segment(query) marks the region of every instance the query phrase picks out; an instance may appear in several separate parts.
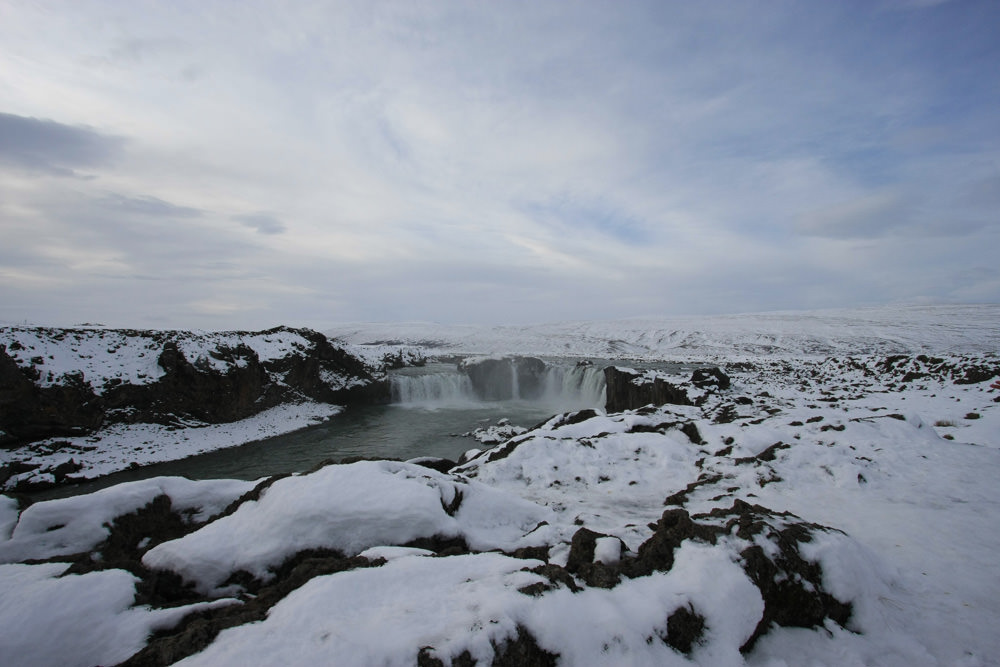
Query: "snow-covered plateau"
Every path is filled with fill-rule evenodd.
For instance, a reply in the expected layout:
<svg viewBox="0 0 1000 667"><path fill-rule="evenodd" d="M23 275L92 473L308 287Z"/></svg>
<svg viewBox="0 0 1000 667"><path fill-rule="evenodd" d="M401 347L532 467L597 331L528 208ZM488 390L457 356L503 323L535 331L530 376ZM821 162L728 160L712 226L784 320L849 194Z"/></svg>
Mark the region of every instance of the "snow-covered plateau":
<svg viewBox="0 0 1000 667"><path fill-rule="evenodd" d="M461 460L362 461L251 481L160 477L115 485L90 494L31 503L23 497L0 496L0 665L315 665L806 665L1000 665L1000 344L1000 307L969 306L691 319L689 331L670 322L597 323L480 331L424 325L354 327L331 334L350 344L427 345L440 353L524 354L616 357L608 390L626 407L557 414L528 430L493 428L479 439L493 448L469 451ZM722 372L630 370L627 357L710 362ZM670 397L670 403L643 405L647 396Z"/></svg>
<svg viewBox="0 0 1000 667"><path fill-rule="evenodd" d="M337 341L359 344L417 345L439 354L508 354L645 359L713 360L728 361L743 357L810 358L840 355L966 352L994 352L1000 349L1000 304L985 304L970 306L905 306L815 311L798 311L717 316L696 316L605 321L566 322L525 326L460 326L431 323L368 323L343 325L324 332Z"/></svg>

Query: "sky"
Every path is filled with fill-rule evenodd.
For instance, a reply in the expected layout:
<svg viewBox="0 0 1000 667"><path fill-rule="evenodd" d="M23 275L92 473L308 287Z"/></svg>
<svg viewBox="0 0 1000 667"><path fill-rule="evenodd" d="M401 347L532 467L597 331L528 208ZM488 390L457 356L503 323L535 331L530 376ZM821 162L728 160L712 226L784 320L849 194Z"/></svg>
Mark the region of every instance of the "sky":
<svg viewBox="0 0 1000 667"><path fill-rule="evenodd" d="M87 322L126 327L227 329L406 321L502 324L931 303L997 303L1000 295L1000 4L992 0L726 1L288 1L1 1L0 6L0 322L63 325Z"/></svg>

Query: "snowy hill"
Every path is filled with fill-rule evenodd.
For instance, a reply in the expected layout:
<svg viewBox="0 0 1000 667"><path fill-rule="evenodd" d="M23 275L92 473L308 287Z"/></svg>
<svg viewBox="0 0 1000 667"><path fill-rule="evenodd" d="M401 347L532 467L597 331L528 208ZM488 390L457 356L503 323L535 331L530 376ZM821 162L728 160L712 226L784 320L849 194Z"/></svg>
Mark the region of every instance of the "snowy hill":
<svg viewBox="0 0 1000 667"><path fill-rule="evenodd" d="M520 327L450 326L427 323L384 324L368 323L341 325L325 332L332 338L355 344L386 342L423 346L440 353L521 354L649 359L732 359L740 357L817 357L847 355L913 353L987 352L1000 350L1000 304L962 306L924 306L818 311L761 313L741 315L542 324Z"/></svg>

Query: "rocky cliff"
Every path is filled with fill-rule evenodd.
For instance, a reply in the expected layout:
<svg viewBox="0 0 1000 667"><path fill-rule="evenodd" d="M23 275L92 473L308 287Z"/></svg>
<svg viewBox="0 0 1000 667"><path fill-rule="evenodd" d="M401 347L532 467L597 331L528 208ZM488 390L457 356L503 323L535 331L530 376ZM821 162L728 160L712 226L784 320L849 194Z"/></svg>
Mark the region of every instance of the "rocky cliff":
<svg viewBox="0 0 1000 667"><path fill-rule="evenodd" d="M689 380L685 381L676 376L668 376L656 371L639 371L632 369L611 366L605 368L606 392L606 408L608 412L618 412L631 409L637 409L647 405L700 405L707 392L730 388L730 379L719 369L714 367L695 370Z"/></svg>
<svg viewBox="0 0 1000 667"><path fill-rule="evenodd" d="M105 424L118 422L171 424L193 420L205 423L222 423L242 419L284 402L305 400L344 404L389 400L386 382L361 361L314 330L281 327L259 332L198 333L173 331L4 327L0 331L0 444L13 445L48 437L87 434Z"/></svg>
<svg viewBox="0 0 1000 667"><path fill-rule="evenodd" d="M544 392L544 385L546 370L546 362L534 357L508 356L506 357L472 357L462 360L459 364L459 370L470 378L474 391L481 400L508 400L512 398L528 400L538 399Z"/></svg>

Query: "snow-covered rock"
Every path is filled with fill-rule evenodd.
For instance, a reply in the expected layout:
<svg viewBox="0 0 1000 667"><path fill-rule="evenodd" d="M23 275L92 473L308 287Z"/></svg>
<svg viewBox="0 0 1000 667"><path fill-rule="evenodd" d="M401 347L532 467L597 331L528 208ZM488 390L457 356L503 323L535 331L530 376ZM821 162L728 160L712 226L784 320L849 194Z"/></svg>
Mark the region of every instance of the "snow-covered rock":
<svg viewBox="0 0 1000 667"><path fill-rule="evenodd" d="M462 436L471 437L485 445L493 445L508 441L515 436L524 433L528 429L512 424L508 418L501 418L497 423L475 429L474 431L464 433ZM466 458L471 458L468 453Z"/></svg>
<svg viewBox="0 0 1000 667"><path fill-rule="evenodd" d="M0 425L8 444L89 432L106 422L138 423L171 423L188 420L210 423L233 422L284 402L308 399L334 403L386 395L387 388L373 377L360 360L330 343L323 335L304 329L279 328L261 332L193 333L189 332L7 327L0 328L0 384L8 389L0 399Z"/></svg>
<svg viewBox="0 0 1000 667"><path fill-rule="evenodd" d="M267 425L300 427L338 412L337 404L388 401L388 385L384 377L371 372L363 361L329 342L323 335L306 329L278 328L260 332L194 333L190 332L4 327L0 329L0 435L0 444L21 449L0 456L0 485L22 489L92 476L108 470L108 456L98 465L92 452L117 447L120 431L147 444L164 430L246 422L270 410ZM245 424L221 430L227 435L195 435L204 448L239 444L255 438ZM158 457L180 458L193 452L185 446L157 448ZM138 456L124 462L124 466L151 458ZM191 439L175 434L168 444ZM265 427L262 435L283 431ZM281 420L292 411L299 418ZM73 442L94 434L87 442Z"/></svg>
<svg viewBox="0 0 1000 667"><path fill-rule="evenodd" d="M174 477L160 477L140 481L123 483L86 495L35 503L16 515L16 521L11 521L10 516L13 508L8 505L6 514L8 530L0 529L0 563L10 563L28 560L43 560L92 550L109 537L114 519L144 508L162 495L170 499L170 510L193 524L207 520L254 487L254 482L230 480L195 481Z"/></svg>
<svg viewBox="0 0 1000 667"><path fill-rule="evenodd" d="M774 337L784 352L748 357L745 346L721 361L731 386L714 383L691 405L657 405L604 413L590 409L557 415L442 473L412 462L362 462L252 483L159 481L25 507L0 497L0 660L6 664L108 664L132 658L135 664L377 664L746 665L846 665L985 666L1000 662L997 508L1000 504L1000 391L991 384L1000 374L996 348L974 351L964 335L989 348L996 334L981 331L992 309L965 322L907 332L873 316L864 336L842 337L845 327L826 332L825 342L871 339L873 348L893 347L893 354L811 356L802 336ZM743 345L767 340L734 330L725 334ZM918 349L955 334L958 348ZM801 323L799 333L814 333L834 319ZM611 331L597 323L568 333ZM209 614L190 615L197 605L217 605ZM712 344L726 338L716 330L702 338Z"/></svg>
<svg viewBox="0 0 1000 667"><path fill-rule="evenodd" d="M308 475L278 480L261 493L260 499L244 503L235 512L177 540L163 543L146 553L142 564L153 570L172 570L207 594L219 588L237 571L247 572L258 580L269 580L274 569L296 553L309 549L327 549L350 557L379 545L406 545L422 539L462 540L469 548L480 551L492 549L512 550L533 544L527 535L550 516L552 511L475 482L456 481L450 477L418 465L384 461L327 467Z"/></svg>

